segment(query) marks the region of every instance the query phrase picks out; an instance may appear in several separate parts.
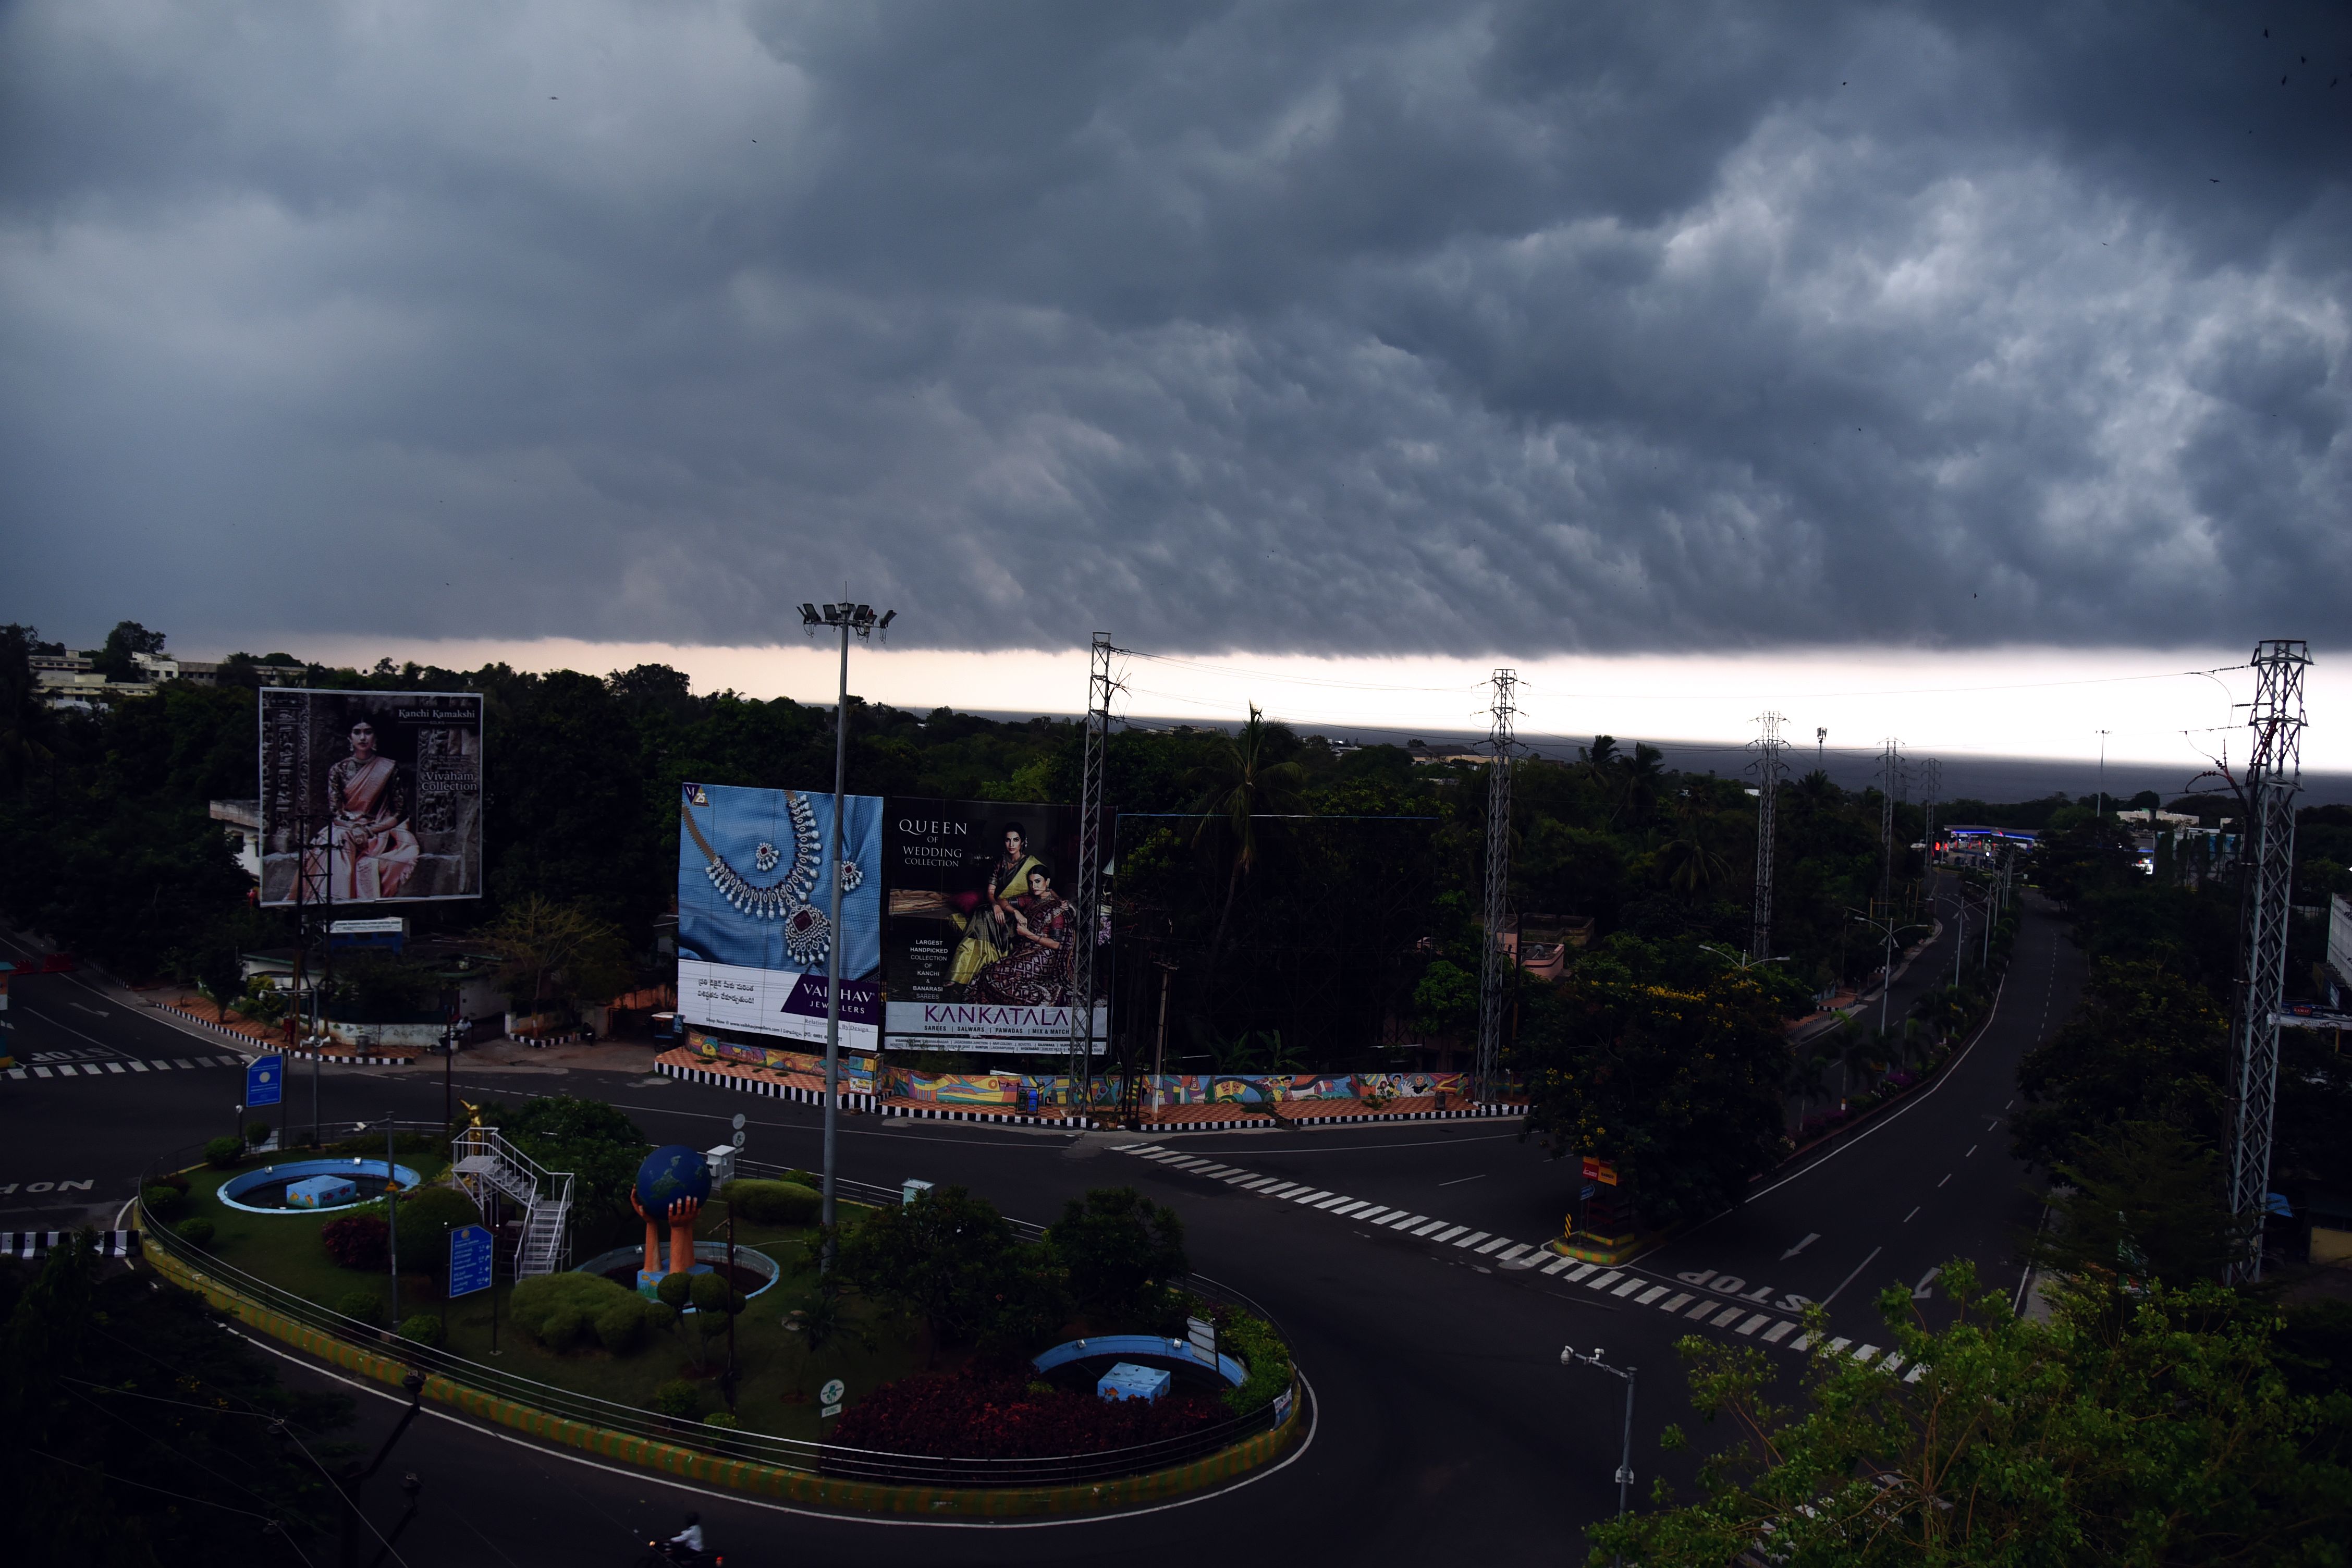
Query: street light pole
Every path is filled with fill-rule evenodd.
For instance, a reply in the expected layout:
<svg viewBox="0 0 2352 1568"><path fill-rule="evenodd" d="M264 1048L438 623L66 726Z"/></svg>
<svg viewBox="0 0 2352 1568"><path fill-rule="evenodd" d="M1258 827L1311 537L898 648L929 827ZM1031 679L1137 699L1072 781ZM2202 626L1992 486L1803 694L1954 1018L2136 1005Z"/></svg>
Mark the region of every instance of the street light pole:
<svg viewBox="0 0 2352 1568"><path fill-rule="evenodd" d="M851 633L864 639L878 629L886 632L897 611L887 611L878 617L869 605L845 602L820 606L805 602L801 607L803 626L813 633L820 625L840 630L839 678L836 713L836 763L828 863L831 884L825 960L827 992L822 1159L822 1220L829 1235L836 1215L836 1127L838 1102L840 987L838 980L843 890L843 839L845 789L847 661ZM822 1271L830 1272L834 1249L828 1239L820 1261Z"/></svg>
<svg viewBox="0 0 2352 1568"><path fill-rule="evenodd" d="M1561 1364L1584 1363L1620 1378L1626 1384L1621 1445L1621 1463L1615 1477L1620 1492L1618 1516L1622 1520L1628 1510L1631 1486L1634 1479L1631 1456L1631 1437L1637 1369L1630 1365L1622 1368L1610 1365L1603 1361L1604 1350L1597 1346L1589 1353L1577 1352L1573 1347L1564 1347L1560 1355Z"/></svg>

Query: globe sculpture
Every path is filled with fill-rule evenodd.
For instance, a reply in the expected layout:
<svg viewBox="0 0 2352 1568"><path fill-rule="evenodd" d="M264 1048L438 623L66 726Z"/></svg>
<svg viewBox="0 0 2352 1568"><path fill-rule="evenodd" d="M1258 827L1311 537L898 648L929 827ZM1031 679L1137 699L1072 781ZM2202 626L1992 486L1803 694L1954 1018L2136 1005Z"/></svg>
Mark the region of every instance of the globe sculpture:
<svg viewBox="0 0 2352 1568"><path fill-rule="evenodd" d="M642 1293L653 1294L665 1273L690 1273L708 1269L695 1261L693 1230L699 1206L709 1195L710 1179L703 1153L688 1146L668 1145L656 1149L642 1162L631 1196L632 1206L646 1225L644 1266L637 1274L637 1288ZM669 1229L669 1267L661 1268L660 1225L667 1220Z"/></svg>

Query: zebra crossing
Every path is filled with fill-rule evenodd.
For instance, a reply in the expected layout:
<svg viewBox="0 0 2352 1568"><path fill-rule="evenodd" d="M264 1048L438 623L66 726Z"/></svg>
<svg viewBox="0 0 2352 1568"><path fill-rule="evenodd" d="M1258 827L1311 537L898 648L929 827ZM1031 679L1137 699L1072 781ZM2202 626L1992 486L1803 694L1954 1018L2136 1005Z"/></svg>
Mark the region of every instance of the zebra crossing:
<svg viewBox="0 0 2352 1568"><path fill-rule="evenodd" d="M5 1077L10 1079L45 1079L82 1075L97 1077L110 1075L245 1066L244 1058L232 1056L204 1056L186 1058L142 1060L134 1059L107 1059L92 1061L31 1061L26 1065L5 1069Z"/></svg>
<svg viewBox="0 0 2352 1568"><path fill-rule="evenodd" d="M1699 1325L1798 1354L1811 1353L1820 1339L1799 1321L1670 1282L1660 1282L1636 1270L1613 1268L1448 1221L1255 1173L1152 1142L1114 1146L1116 1152L1272 1199L1292 1203L1436 1245L1448 1245L1507 1269L1537 1273L1625 1300L1628 1306L1650 1307ZM1838 1336L1822 1344L1822 1351L1892 1373L1904 1367L1903 1353ZM1914 1364L1904 1381L1916 1382L1927 1369Z"/></svg>

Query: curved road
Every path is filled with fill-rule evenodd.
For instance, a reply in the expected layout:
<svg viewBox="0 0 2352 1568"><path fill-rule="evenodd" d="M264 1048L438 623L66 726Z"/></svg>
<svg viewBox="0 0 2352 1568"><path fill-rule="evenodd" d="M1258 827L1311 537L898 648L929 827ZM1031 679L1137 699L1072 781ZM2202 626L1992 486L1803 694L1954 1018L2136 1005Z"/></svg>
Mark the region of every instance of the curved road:
<svg viewBox="0 0 2352 1568"><path fill-rule="evenodd" d="M1557 1359L1567 1342L1642 1368L1634 1455L1643 1492L1657 1470L1686 1487L1692 1463L1657 1449L1658 1428L1688 1414L1673 1342L1690 1332L1764 1344L1796 1372L1800 1298L1823 1301L1849 1354L1885 1337L1873 1298L1890 1283L1916 1288L1922 1310L1940 1309L1934 1269L1956 1255L1975 1258L1989 1287L2016 1289L2013 1240L2036 1212L2003 1129L2018 1058L2071 1011L2082 963L2055 920L2030 909L1995 1016L1931 1091L1760 1184L1746 1203L1617 1272L1561 1266L1522 1246L1556 1235L1570 1178L1564 1168L1496 1124L1436 1123L1138 1139L968 1124L845 1119L844 1174L890 1184L910 1176L965 1184L1016 1216L1043 1221L1087 1186L1132 1184L1182 1213L1196 1268L1258 1299L1290 1335L1318 1405L1315 1439L1287 1465L1223 1496L1106 1520L1045 1528L878 1523L812 1515L687 1491L633 1470L604 1469L444 1415L419 1420L389 1468L422 1476L424 1507L399 1555L415 1564L624 1563L632 1540L695 1506L734 1563L782 1563L814 1551L873 1563L1429 1562L1491 1552L1580 1561L1580 1526L1614 1510L1621 1384ZM63 1051L113 1052L123 1070L0 1083L0 1228L29 1228L114 1213L148 1153L225 1131L242 1080L236 1068L152 1065L229 1055L220 1036L159 1018L124 993L80 976L36 976L17 984L18 1059ZM463 1091L509 1098L557 1090L610 1099L656 1138L709 1145L743 1111L755 1157L804 1165L817 1159L816 1115L807 1109L633 1074L460 1068ZM401 1069L344 1068L320 1078L325 1119L440 1114L438 1079ZM385 1429L395 1406L362 1392L362 1436ZM310 1084L298 1075L289 1098L305 1119ZM286 1354L289 1379L325 1375ZM373 1511L397 1511L382 1479Z"/></svg>

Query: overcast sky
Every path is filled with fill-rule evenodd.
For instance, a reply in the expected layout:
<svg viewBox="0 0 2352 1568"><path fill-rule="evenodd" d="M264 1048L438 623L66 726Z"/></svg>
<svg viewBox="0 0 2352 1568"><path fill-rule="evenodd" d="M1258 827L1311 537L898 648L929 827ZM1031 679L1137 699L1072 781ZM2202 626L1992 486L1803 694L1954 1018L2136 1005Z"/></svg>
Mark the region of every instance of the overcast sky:
<svg viewBox="0 0 2352 1568"><path fill-rule="evenodd" d="M845 578L919 647L1065 648L1098 626L1147 649L1453 656L2010 644L2238 647L2268 634L2339 641L2351 613L2352 11L2335 5L865 5L18 0L0 23L0 614L81 642L126 615L217 651L261 634L761 644Z"/></svg>

